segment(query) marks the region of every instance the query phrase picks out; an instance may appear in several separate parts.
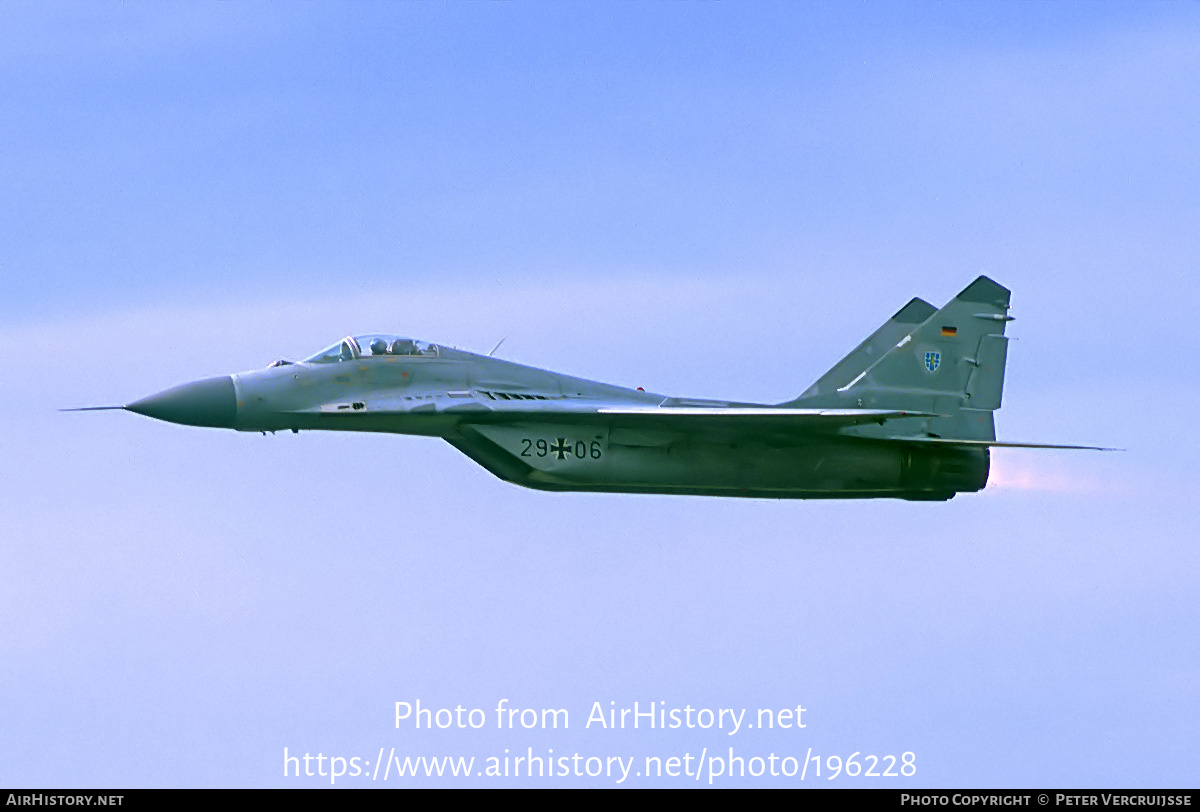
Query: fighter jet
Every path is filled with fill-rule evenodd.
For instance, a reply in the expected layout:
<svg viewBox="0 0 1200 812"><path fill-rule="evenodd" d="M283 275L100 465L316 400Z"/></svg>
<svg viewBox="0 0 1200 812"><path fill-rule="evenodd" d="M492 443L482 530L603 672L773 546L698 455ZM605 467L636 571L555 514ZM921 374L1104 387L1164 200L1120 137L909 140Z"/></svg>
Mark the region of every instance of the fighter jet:
<svg viewBox="0 0 1200 812"><path fill-rule="evenodd" d="M124 410L178 424L262 432L322 430L398 433L441 438L504 481L542 490L785 498L890 498L939 501L986 487L992 447L1097 448L996 441L993 413L1000 408L1007 352L1010 290L982 275L940 310L916 297L798 397L785 403L769 404L673 397L572 377L450 347L389 334L351 335L299 362L277 360L267 368L183 384L124 406L84 408Z"/></svg>

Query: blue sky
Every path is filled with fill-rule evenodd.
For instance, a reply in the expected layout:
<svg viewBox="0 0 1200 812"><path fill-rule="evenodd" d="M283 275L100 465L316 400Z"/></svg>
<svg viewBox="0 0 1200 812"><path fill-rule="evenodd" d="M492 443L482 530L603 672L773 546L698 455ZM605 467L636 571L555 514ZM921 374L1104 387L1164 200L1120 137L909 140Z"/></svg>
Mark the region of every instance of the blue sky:
<svg viewBox="0 0 1200 812"><path fill-rule="evenodd" d="M1200 194L1200 12L1194 4L209 4L25 4L0 4L0 420L0 784L32 786L309 786L329 780L283 778L283 750L375 760L380 747L426 756L534 753L672 757L732 747L742 756L915 752L916 781L840 777L857 786L1195 786L1199 682L1193 402ZM345 334L387 330L484 352L507 335L501 355L520 362L672 394L780 402L795 396L913 294L942 304L981 272L1012 288L1014 316L1001 438L1123 446L1123 454L997 451L988 490L943 504L790 502L536 493L502 483L437 440L314 433L271 437L172 426L125 414L59 414L61 406L128 402L174 384L308 354ZM804 731L601 731L582 728L594 701L720 708L807 707ZM394 702L491 710L501 697L520 707L567 707L570 731L417 731L393 726ZM551 785L612 785L602 777L545 779Z"/></svg>

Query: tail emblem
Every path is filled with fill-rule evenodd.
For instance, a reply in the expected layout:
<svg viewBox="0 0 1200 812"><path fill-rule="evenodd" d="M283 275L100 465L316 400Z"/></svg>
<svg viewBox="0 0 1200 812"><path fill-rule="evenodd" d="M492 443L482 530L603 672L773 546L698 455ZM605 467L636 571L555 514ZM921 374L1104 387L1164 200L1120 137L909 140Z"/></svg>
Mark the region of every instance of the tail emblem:
<svg viewBox="0 0 1200 812"><path fill-rule="evenodd" d="M924 362L927 369L931 374L936 371L940 364L940 352L926 352Z"/></svg>

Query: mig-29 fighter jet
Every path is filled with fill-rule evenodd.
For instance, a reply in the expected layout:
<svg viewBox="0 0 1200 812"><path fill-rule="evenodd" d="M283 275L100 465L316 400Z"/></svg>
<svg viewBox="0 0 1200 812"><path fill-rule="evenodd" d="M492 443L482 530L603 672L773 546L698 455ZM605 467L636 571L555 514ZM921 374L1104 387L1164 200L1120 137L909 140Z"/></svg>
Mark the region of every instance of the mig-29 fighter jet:
<svg viewBox="0 0 1200 812"><path fill-rule="evenodd" d="M408 338L379 334L350 336L300 362L276 361L267 368L184 384L124 406L87 408L125 410L179 424L264 432L314 430L386 432L440 437L503 480L541 490L710 495L776 498L899 498L913 500L945 500L986 486L991 447L1092 448L996 441L993 416L1000 407L1007 350L1010 290L981 275L940 311L916 297L799 397L778 405L671 397L581 379Z"/></svg>

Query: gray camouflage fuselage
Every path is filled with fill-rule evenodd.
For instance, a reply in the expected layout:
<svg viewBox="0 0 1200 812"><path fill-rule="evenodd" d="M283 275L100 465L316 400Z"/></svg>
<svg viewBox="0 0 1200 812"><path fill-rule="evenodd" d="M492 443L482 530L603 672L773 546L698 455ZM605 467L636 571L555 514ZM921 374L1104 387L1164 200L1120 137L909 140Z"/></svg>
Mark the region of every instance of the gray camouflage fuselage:
<svg viewBox="0 0 1200 812"><path fill-rule="evenodd" d="M541 490L714 495L783 498L898 498L941 501L986 486L990 446L1034 444L996 442L992 413L999 408L1006 354L1007 290L982 276L940 311L915 298L796 400L778 405L674 398L563 375L465 351L388 336L351 337L302 363L277 362L268 368L186 384L119 408L177 423L264 432L321 430L399 433L442 438L501 479Z"/></svg>

